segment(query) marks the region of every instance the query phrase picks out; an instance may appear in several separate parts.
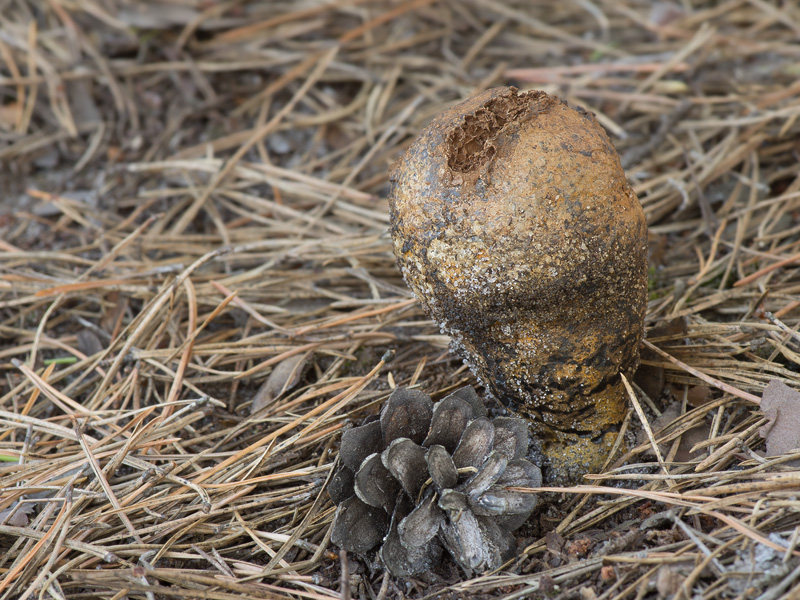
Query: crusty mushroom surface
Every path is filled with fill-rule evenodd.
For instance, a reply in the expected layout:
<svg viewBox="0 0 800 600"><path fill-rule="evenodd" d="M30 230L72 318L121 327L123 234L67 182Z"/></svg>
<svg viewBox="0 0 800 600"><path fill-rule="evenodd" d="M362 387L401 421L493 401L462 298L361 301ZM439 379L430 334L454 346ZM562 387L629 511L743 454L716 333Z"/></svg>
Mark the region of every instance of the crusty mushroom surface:
<svg viewBox="0 0 800 600"><path fill-rule="evenodd" d="M573 482L602 468L617 437L628 404L620 374L632 375L637 365L647 298L647 228L641 205L627 181L618 156L606 133L591 114L539 91L520 93L514 88L497 88L485 91L434 118L393 169L390 202L394 252L407 284L490 393L513 411L527 418L542 453L548 482Z"/></svg>

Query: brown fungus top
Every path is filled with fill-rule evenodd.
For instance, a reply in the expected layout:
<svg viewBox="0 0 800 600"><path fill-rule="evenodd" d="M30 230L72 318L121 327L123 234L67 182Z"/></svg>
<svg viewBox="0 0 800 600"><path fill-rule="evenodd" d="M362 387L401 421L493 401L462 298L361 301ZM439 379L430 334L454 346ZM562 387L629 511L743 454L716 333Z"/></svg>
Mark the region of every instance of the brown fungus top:
<svg viewBox="0 0 800 600"><path fill-rule="evenodd" d="M625 411L625 398L619 374L635 369L646 301L647 233L642 208L627 181L609 137L590 114L542 92L519 93L513 88L494 88L461 103L434 119L393 169L391 201L392 232L396 257L407 283L489 391L507 406L529 418L552 472L574 478L603 465Z"/></svg>
<svg viewBox="0 0 800 600"><path fill-rule="evenodd" d="M446 144L448 161L448 166L454 173L477 174L479 169L491 161L496 152L496 139L507 123L529 118L538 108L539 102L531 103L526 96L509 96L492 98L474 112L465 116L461 125L453 128L447 136ZM552 101L552 97L542 97L541 99L545 105Z"/></svg>

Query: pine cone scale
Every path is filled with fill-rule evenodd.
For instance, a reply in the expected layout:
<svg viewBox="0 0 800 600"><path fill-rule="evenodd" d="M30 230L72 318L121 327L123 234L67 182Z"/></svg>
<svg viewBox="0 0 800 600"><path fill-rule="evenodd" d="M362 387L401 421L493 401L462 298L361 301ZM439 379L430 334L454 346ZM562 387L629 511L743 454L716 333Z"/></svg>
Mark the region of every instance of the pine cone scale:
<svg viewBox="0 0 800 600"><path fill-rule="evenodd" d="M516 547L516 540L512 532L524 523L536 506L536 495L514 489L541 486L541 473L538 467L526 459L529 441L527 425L519 419L506 417L488 418L486 408L471 387L456 391L434 405L428 396L416 390L398 389L393 392L377 419L346 431L342 436L341 467L333 477L329 489L332 498L338 505L331 532L331 541L346 550L363 554L380 545L379 555L385 566L397 577L409 577L432 569L440 562L444 548L468 574L497 568L512 555Z"/></svg>

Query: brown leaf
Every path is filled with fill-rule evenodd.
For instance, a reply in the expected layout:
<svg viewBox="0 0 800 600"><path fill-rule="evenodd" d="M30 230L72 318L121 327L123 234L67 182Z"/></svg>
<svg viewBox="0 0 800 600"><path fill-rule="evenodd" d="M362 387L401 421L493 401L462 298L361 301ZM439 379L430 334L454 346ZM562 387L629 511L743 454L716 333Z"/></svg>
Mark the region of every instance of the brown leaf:
<svg viewBox="0 0 800 600"><path fill-rule="evenodd" d="M713 399L712 388L705 385L697 385L689 388L687 394L687 403L691 406L695 408L708 403Z"/></svg>
<svg viewBox="0 0 800 600"><path fill-rule="evenodd" d="M548 550L552 553L556 555L560 555L564 546L565 541L562 535L554 530L552 530L547 532L545 536L546 546Z"/></svg>
<svg viewBox="0 0 800 600"><path fill-rule="evenodd" d="M687 462L697 457L697 453L692 453L691 449L697 444L707 439L710 429L709 424L701 423L683 433L674 458L675 462ZM675 402L667 407L650 425L655 437L659 436L664 429L681 416L681 403ZM659 449L664 459L668 455L672 442L659 444ZM648 440L645 430L637 432L637 445L645 444ZM651 449L644 452L644 456L654 456Z"/></svg>
<svg viewBox="0 0 800 600"><path fill-rule="evenodd" d="M665 374L663 368L654 365L640 364L634 376L634 381L647 396L652 399L658 399L662 392L665 384ZM642 348L641 353L642 360L649 360L654 361L658 358L655 352L647 348Z"/></svg>
<svg viewBox="0 0 800 600"><path fill-rule="evenodd" d="M85 328L80 330L77 335L77 345L79 350L84 354L88 356L92 356L101 352L106 348L96 333L89 329Z"/></svg>
<svg viewBox="0 0 800 600"><path fill-rule="evenodd" d="M680 338L686 336L688 332L688 320L684 317L678 317L662 323L649 329L647 332L647 338L651 340L658 338Z"/></svg>
<svg viewBox="0 0 800 600"><path fill-rule="evenodd" d="M665 385L665 375L663 367L645 364L645 362L660 362L661 358L655 351L643 346L640 350L641 362L634 376L634 382L652 399L657 399L661 394ZM687 332L687 323L685 318L677 318L647 330L647 338L651 340L656 338L685 336Z"/></svg>
<svg viewBox="0 0 800 600"><path fill-rule="evenodd" d="M282 394L296 385L299 381L310 354L304 353L291 356L277 364L267 379L256 392L252 402L250 412L253 414L268 406Z"/></svg>
<svg viewBox="0 0 800 600"><path fill-rule="evenodd" d="M0 512L0 524L16 527L24 527L28 525L29 521L28 515L34 510L33 505L29 503L19 505L15 505Z"/></svg>
<svg viewBox="0 0 800 600"><path fill-rule="evenodd" d="M761 409L769 422L759 430L759 434L766 439L766 451L768 456L778 456L789 452L800 447L800 429L797 425L800 420L800 393L778 380L772 380L763 392L761 404Z"/></svg>
<svg viewBox="0 0 800 600"><path fill-rule="evenodd" d="M680 588L682 583L685 578L674 568L670 565L662 565L658 571L656 579L656 586L659 599L674 598Z"/></svg>

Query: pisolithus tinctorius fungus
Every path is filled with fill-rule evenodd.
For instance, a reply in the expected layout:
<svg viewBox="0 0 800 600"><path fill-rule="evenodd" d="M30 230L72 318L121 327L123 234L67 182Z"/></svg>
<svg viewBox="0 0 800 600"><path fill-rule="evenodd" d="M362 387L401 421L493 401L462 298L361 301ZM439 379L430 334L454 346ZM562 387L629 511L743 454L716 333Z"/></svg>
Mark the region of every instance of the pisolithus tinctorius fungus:
<svg viewBox="0 0 800 600"><path fill-rule="evenodd" d="M457 105L435 118L392 169L391 226L395 255L407 284L493 397L527 419L543 455L547 482L573 482L602 467L618 435L628 402L620 374L632 375L637 365L647 298L647 228L641 205L627 181L618 156L606 133L590 113L537 90L521 94L514 88L493 88Z"/></svg>

